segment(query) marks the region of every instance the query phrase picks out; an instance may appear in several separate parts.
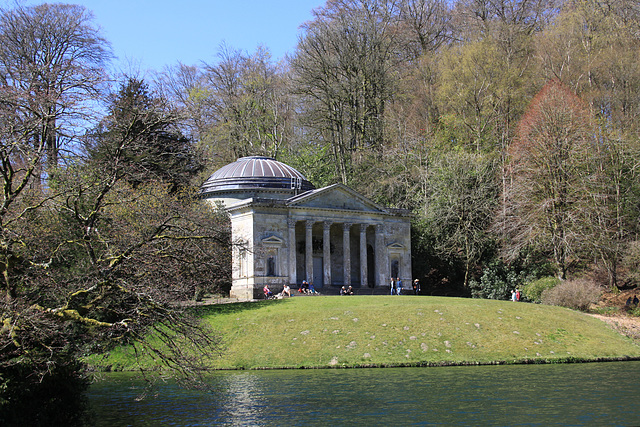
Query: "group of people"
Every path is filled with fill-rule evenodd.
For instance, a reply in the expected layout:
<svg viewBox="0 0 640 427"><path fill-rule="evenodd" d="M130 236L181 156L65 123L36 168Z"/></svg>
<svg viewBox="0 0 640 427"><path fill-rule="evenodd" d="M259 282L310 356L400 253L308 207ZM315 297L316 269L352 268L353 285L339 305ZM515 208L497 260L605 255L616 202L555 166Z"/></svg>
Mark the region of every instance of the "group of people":
<svg viewBox="0 0 640 427"><path fill-rule="evenodd" d="M352 286L348 286L348 288L346 288L343 285L340 291L340 295L352 295L354 294Z"/></svg>
<svg viewBox="0 0 640 427"><path fill-rule="evenodd" d="M285 284L281 293L275 294L271 291L267 283L263 288L264 299L270 299L287 297L291 297L291 290L289 285ZM299 293L304 294L315 295L319 293L314 289L312 284L305 280L303 280L298 290ZM351 290L351 294L353 294L350 285L348 290Z"/></svg>
<svg viewBox="0 0 640 427"><path fill-rule="evenodd" d="M398 277L396 278L392 277L390 281L390 295L401 295L403 287L402 280ZM412 283L412 288L415 295L419 295L421 290L420 285L419 279L416 278Z"/></svg>
<svg viewBox="0 0 640 427"><path fill-rule="evenodd" d="M307 280L303 280L298 290L299 293L311 294L315 294L318 292L314 289L313 284L310 284Z"/></svg>
<svg viewBox="0 0 640 427"><path fill-rule="evenodd" d="M265 299L282 298L286 296L291 297L291 290L289 285L285 284L281 293L274 294L266 283L263 289ZM394 278L392 276L390 283L390 295L402 295L403 285L402 280L398 277ZM303 280L298 290L299 293L304 294L317 294L317 292L307 280ZM340 290L340 295L355 295L352 286L347 287L343 286ZM419 279L415 279L412 284L413 291L415 295L419 295L421 290ZM516 290L518 294L517 300L519 300L519 291Z"/></svg>
<svg viewBox="0 0 640 427"><path fill-rule="evenodd" d="M390 284L390 295L401 295L402 288L403 286L402 281L398 276L397 278L391 277Z"/></svg>
<svg viewBox="0 0 640 427"><path fill-rule="evenodd" d="M278 294L274 294L270 289L267 283L265 286L263 287L263 291L265 299L282 298L286 296L291 297L291 293L290 286L287 284L284 285L282 292Z"/></svg>
<svg viewBox="0 0 640 427"><path fill-rule="evenodd" d="M520 301L521 299L521 293L519 289L514 289L511 294L511 300L514 301Z"/></svg>

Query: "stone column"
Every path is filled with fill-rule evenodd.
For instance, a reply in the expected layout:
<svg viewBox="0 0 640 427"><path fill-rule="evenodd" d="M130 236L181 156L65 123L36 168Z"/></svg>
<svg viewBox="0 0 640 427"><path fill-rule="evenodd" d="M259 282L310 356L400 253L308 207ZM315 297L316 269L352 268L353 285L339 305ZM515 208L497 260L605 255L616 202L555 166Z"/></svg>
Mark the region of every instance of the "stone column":
<svg viewBox="0 0 640 427"><path fill-rule="evenodd" d="M367 224L360 224L360 278L361 288L367 287L368 281L367 273L368 269L367 262L367 251L366 238Z"/></svg>
<svg viewBox="0 0 640 427"><path fill-rule="evenodd" d="M325 221L323 224L323 257L324 279L324 285L329 286L331 285L331 264L330 241L330 232L331 222Z"/></svg>
<svg viewBox="0 0 640 427"><path fill-rule="evenodd" d="M295 226L297 221L294 218L290 217L287 220L288 231L289 251L289 284L295 287L297 284L297 243L296 239Z"/></svg>
<svg viewBox="0 0 640 427"><path fill-rule="evenodd" d="M312 229L314 221L308 219L305 223L306 232L305 241L305 256L306 276L306 280L311 284L313 280L313 257L312 234Z"/></svg>
<svg viewBox="0 0 640 427"><path fill-rule="evenodd" d="M386 254L386 249L384 246L384 230L382 224L375 224L375 272L376 282L375 286L386 286L389 279L389 274L385 273L388 269L388 260Z"/></svg>
<svg viewBox="0 0 640 427"><path fill-rule="evenodd" d="M353 225L350 223L343 223L343 246L344 268L344 285L347 286L351 285L351 266L350 243L350 227Z"/></svg>

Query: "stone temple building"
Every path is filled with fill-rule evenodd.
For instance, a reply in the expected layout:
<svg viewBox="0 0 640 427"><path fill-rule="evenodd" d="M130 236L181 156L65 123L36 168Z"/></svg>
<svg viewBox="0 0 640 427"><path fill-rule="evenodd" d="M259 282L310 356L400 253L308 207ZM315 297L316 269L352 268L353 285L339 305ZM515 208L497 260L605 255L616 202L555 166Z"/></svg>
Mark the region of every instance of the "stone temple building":
<svg viewBox="0 0 640 427"><path fill-rule="evenodd" d="M276 293L287 283L295 290L305 278L318 292L351 284L360 294L378 287L387 288L391 277L400 277L407 289L411 284L411 266L410 220L408 211L381 207L345 185L337 184L318 189L294 168L268 157L243 157L217 170L201 187L201 196L213 205L226 209L231 220L233 247L233 260L231 297L246 300L260 297L265 283Z"/></svg>

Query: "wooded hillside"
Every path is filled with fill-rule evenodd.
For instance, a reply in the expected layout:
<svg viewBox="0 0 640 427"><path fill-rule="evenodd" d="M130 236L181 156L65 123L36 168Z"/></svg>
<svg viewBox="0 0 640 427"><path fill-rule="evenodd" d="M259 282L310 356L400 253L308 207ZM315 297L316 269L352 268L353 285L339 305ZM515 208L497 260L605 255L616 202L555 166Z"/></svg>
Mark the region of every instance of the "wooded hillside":
<svg viewBox="0 0 640 427"><path fill-rule="evenodd" d="M331 0L313 13L293 55L276 64L264 47L250 54L223 47L216 63L199 67L176 66L159 75L159 88L185 114L185 129L208 155L209 172L243 155L269 155L296 167L318 186L342 181L381 204L411 209L414 214L414 273L436 293L471 293L471 286L489 273L502 298L515 283L506 276L529 280L546 274L566 278L587 274L601 284L618 285L636 282L639 189L638 185L640 88L640 6L632 0L503 0L417 1ZM496 294L482 285L474 291L479 295Z"/></svg>

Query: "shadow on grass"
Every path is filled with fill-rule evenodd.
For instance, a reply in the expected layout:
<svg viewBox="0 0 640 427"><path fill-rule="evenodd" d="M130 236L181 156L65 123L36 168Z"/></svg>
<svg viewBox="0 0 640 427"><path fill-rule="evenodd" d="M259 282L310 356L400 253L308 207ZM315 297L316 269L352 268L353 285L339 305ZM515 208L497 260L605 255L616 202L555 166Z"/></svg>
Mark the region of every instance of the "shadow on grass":
<svg viewBox="0 0 640 427"><path fill-rule="evenodd" d="M246 311L258 309L268 306L286 303L290 299L284 299L280 300L265 300L249 302L238 302L222 304L215 304L203 306L200 306L192 308L194 314L200 316L219 315L223 315L243 312Z"/></svg>

